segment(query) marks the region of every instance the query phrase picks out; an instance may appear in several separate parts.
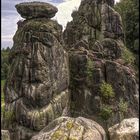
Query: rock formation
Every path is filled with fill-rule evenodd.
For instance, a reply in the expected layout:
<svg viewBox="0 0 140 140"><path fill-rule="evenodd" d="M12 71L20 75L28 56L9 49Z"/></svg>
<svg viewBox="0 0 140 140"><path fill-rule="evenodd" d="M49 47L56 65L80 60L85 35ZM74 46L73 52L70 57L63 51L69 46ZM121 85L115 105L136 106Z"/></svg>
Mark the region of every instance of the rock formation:
<svg viewBox="0 0 140 140"><path fill-rule="evenodd" d="M121 122L119 123L121 124L117 124L113 126L110 128L109 127L109 131L110 139L113 140L138 140L139 138L139 119L137 118L128 118L130 119L125 119Z"/></svg>
<svg viewBox="0 0 140 140"><path fill-rule="evenodd" d="M51 123L38 134L31 139L32 140L82 140L80 139L87 140L106 140L106 135L104 130L100 125L95 122L91 120L80 117L76 118L65 117L61 117L55 120Z"/></svg>
<svg viewBox="0 0 140 140"><path fill-rule="evenodd" d="M6 126L10 131L12 140L23 140L28 139L34 134L39 131L43 128L50 122L56 118L63 115L67 115L68 111L69 94L68 91L68 72L67 53L63 50L62 37L62 26L55 21L51 20L50 17L53 17L57 11L55 7L48 4L41 3L35 2L29 3L24 3L16 5L17 10L21 15L21 16L27 18L23 21L18 22L18 29L13 39L14 43L10 55L10 60L11 66L7 81L5 87L5 114L8 114L12 120L10 125Z"/></svg>
<svg viewBox="0 0 140 140"><path fill-rule="evenodd" d="M4 140L10 140L10 134L8 130L1 130L1 139Z"/></svg>
<svg viewBox="0 0 140 140"><path fill-rule="evenodd" d="M48 4L50 3L38 2L31 2L29 3L21 3L16 5L16 8L18 12L21 16L22 17L27 19L38 18L44 18L42 17L50 18L54 17L58 10L57 8L52 5Z"/></svg>
<svg viewBox="0 0 140 140"><path fill-rule="evenodd" d="M83 0L78 10L72 13L73 20L68 23L63 35L65 43L65 48L69 54L70 80L71 104L71 115L76 117L78 116L82 116L93 119L107 128L120 121L126 117L138 117L138 110L139 106L138 101L138 84L136 78L135 71L129 62L127 62L125 54L126 50L124 43L124 35L121 18L119 14L113 9L113 0L107 1L99 0L101 1L91 0Z"/></svg>
<svg viewBox="0 0 140 140"><path fill-rule="evenodd" d="M73 20L68 23L64 33L62 33L62 26L55 21L50 19L56 15L57 8L47 3L37 2L29 2L16 5L17 12L26 20L17 21L18 29L13 39L14 43L10 53L9 61L11 65L7 81L6 82L4 90L5 98L5 111L2 117L2 128L9 131L11 140L56 140L60 139L79 140L107 140L104 129L107 130L109 129L111 140L118 140L119 136L114 137L117 133L116 129L120 130L123 124L129 124L128 122L124 121L119 125L112 126L126 118L138 117L139 104L138 99L139 95L138 90L138 83L136 79L135 71L126 54L127 51L125 47L124 38L124 34L120 15L113 9L114 0L82 0L79 9L72 13ZM130 134L127 140L130 140Z"/></svg>

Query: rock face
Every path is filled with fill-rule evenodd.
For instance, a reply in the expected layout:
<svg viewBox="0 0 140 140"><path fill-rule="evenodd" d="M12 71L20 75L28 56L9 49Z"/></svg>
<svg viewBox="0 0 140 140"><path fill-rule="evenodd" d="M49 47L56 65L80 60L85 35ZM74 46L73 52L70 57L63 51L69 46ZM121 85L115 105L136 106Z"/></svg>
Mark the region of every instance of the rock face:
<svg viewBox="0 0 140 140"><path fill-rule="evenodd" d="M109 131L110 139L113 140L138 140L139 138L139 119L137 118L132 118L128 119L124 119L120 124L117 124L113 126L110 128L109 127Z"/></svg>
<svg viewBox="0 0 140 140"><path fill-rule="evenodd" d="M50 4L42 2L28 2L24 3L21 3L16 5L16 8L18 12L21 16L22 17L28 19L37 18L41 18L45 17L46 18L50 18L54 17L58 10L57 8Z"/></svg>
<svg viewBox="0 0 140 140"><path fill-rule="evenodd" d="M32 140L60 140L58 139L65 140L67 139L72 140L82 140L80 139L87 140L106 140L106 135L104 130L100 125L95 122L91 120L80 117L76 118L65 117L61 117L55 120L51 123L38 134L31 139Z"/></svg>
<svg viewBox="0 0 140 140"><path fill-rule="evenodd" d="M1 130L1 139L4 140L10 140L10 134L8 130Z"/></svg>
<svg viewBox="0 0 140 140"><path fill-rule="evenodd" d="M34 13L28 11L32 16L33 19L18 22L18 29L13 39L14 43L10 55L10 60L11 66L8 78L5 87L5 111L6 109L5 115L8 114L13 117L8 117L12 119L11 123L8 127L10 131L12 139L16 140L25 140L29 139L35 133L39 131L43 128L50 122L56 118L62 115L67 115L68 111L69 94L68 91L68 72L67 53L63 50L62 37L62 28L57 22L47 18L42 17L41 13L37 13L37 16L40 16L40 18L33 18L35 17ZM31 9L37 7L39 11L42 7L42 6L46 7L47 4L44 5L41 3L28 3L30 4L25 3L15 6L21 9L21 12L26 10L29 6ZM47 17L52 17L51 8L54 7L49 7L45 9L47 10L49 9ZM14 131L17 131L17 136Z"/></svg>
<svg viewBox="0 0 140 140"><path fill-rule="evenodd" d="M72 13L73 20L68 23L63 35L64 36L65 46L69 54L70 80L71 102L71 114L76 117L80 115L86 117L91 118L103 125L105 127L111 126L126 117L138 117L138 110L139 106L138 99L139 94L138 85L135 72L131 64L126 61L127 57L125 55L126 51L124 43L124 33L122 27L122 23L120 15L113 9L112 5L113 1L103 1L83 0L78 10Z"/></svg>

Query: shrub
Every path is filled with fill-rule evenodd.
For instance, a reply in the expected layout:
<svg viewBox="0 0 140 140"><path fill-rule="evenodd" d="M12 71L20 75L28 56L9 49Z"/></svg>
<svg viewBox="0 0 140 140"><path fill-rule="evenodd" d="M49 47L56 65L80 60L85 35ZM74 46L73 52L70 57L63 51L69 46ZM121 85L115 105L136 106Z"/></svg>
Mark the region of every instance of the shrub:
<svg viewBox="0 0 140 140"><path fill-rule="evenodd" d="M122 52L122 59L128 64L129 64L133 65L135 60L135 58L132 52L131 52L125 47Z"/></svg>
<svg viewBox="0 0 140 140"><path fill-rule="evenodd" d="M115 94L111 85L105 82L103 82L100 87L100 91L103 97L108 98L110 97L111 98L115 96Z"/></svg>
<svg viewBox="0 0 140 140"><path fill-rule="evenodd" d="M120 121L124 119L124 113L126 113L128 109L128 103L123 100L123 98L120 98L119 104L118 105L119 109Z"/></svg>
<svg viewBox="0 0 140 140"><path fill-rule="evenodd" d="M100 110L100 116L103 120L107 120L112 116L113 112L111 108L112 107L110 107L106 105L104 105Z"/></svg>
<svg viewBox="0 0 140 140"><path fill-rule="evenodd" d="M123 100L123 98L120 98L119 105L119 111L123 112L127 112L128 107L128 103Z"/></svg>

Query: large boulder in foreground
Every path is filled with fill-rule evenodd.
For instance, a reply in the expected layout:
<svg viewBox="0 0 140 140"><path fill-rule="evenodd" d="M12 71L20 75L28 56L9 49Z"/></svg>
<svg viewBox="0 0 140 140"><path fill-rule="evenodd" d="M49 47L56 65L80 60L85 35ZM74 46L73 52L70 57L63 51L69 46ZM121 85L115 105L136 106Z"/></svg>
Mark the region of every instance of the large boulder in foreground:
<svg viewBox="0 0 140 140"><path fill-rule="evenodd" d="M1 130L1 139L4 140L10 140L10 134L8 130Z"/></svg>
<svg viewBox="0 0 140 140"><path fill-rule="evenodd" d="M109 130L110 140L138 140L139 138L139 119L137 118L131 118L129 119L125 119L119 124L117 124L109 128Z"/></svg>
<svg viewBox="0 0 140 140"><path fill-rule="evenodd" d="M106 135L104 130L100 125L93 121L82 117L75 118L65 117L61 117L55 120L51 123L38 134L31 139L32 140L60 140L58 139L64 140L68 140L66 139L73 140L82 140L80 139L87 140L106 140Z"/></svg>
<svg viewBox="0 0 140 140"><path fill-rule="evenodd" d="M16 8L18 12L21 16L22 17L28 19L37 18L41 18L45 17L46 18L50 18L54 17L58 10L56 7L50 4L42 2L28 2L24 3L21 3L16 5Z"/></svg>

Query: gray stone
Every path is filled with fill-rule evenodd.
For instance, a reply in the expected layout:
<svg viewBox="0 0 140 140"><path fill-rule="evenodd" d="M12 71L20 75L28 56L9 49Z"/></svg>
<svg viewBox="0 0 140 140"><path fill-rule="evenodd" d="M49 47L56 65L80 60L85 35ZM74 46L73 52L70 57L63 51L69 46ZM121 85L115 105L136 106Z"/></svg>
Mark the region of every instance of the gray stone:
<svg viewBox="0 0 140 140"><path fill-rule="evenodd" d="M10 140L10 134L8 130L1 130L1 136L2 140Z"/></svg>
<svg viewBox="0 0 140 140"><path fill-rule="evenodd" d="M43 18L43 17L47 18L51 18L54 17L58 10L56 7L48 3L40 2L26 2L18 4L15 6L18 12L21 16L22 17L26 19L39 18Z"/></svg>
<svg viewBox="0 0 140 140"><path fill-rule="evenodd" d="M50 140L54 139L55 140L61 139L62 140L68 139L75 140L82 140L80 139L89 140L106 140L106 135L104 130L100 125L93 121L82 117L75 118L65 117L62 117L58 118L51 123L45 128L41 131L35 136L30 140Z"/></svg>
<svg viewBox="0 0 140 140"><path fill-rule="evenodd" d="M111 127L110 127L108 131L109 131L109 135L111 140L138 140L139 138L139 119L137 118L128 118L130 119L125 119L121 122L120 123L115 125Z"/></svg>

